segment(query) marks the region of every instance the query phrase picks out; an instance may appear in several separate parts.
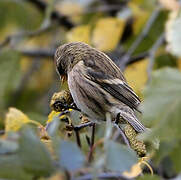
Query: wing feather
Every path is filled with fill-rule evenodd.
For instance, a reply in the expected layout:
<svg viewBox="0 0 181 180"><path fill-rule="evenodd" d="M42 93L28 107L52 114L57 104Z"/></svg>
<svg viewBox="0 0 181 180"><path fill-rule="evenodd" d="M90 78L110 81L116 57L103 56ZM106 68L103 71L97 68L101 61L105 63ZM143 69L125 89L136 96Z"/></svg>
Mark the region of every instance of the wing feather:
<svg viewBox="0 0 181 180"><path fill-rule="evenodd" d="M98 84L99 84L100 87L106 91L115 98L119 100L130 107L131 108L136 110L139 111L138 108L140 101L139 97L135 94L131 87L129 87L127 83L121 79L113 77L109 75L109 72L106 73L100 70L99 72L98 69L98 68L93 68L91 67L87 68L87 78L88 78ZM94 70L96 69L96 71Z"/></svg>

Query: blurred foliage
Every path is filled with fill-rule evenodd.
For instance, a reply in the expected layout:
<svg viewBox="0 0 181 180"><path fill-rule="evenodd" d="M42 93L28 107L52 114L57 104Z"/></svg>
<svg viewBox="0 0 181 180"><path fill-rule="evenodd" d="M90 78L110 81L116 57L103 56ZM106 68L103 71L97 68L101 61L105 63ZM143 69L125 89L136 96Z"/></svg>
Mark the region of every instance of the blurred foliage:
<svg viewBox="0 0 181 180"><path fill-rule="evenodd" d="M116 178L134 178L139 180L180 179L181 167L181 137L180 133L181 101L180 97L181 91L181 9L179 0L134 0L130 1L124 0L24 0L0 0L0 7L0 109L0 179L15 179L19 180L38 179L60 180L67 179L93 179L97 176L102 177L108 176L109 179ZM74 130L74 126L82 125L83 121L79 112L73 110L60 116L60 112L51 111L49 104L53 93L58 92L62 89L67 89L67 84L61 85L54 66L53 55L57 47L62 43L77 41L85 42L106 53L123 69L128 83L140 97L143 101L141 106L143 113L139 118L152 130L138 136L146 143L147 152L146 157L139 158L135 152L124 145L120 136L116 138L116 131L109 122L96 125L95 142L91 148L91 126L79 130L81 148L79 147L77 131ZM123 57L129 57L127 63L122 66ZM154 144L157 139L157 150ZM159 40L163 34L165 39ZM152 170L155 175L151 176Z"/></svg>

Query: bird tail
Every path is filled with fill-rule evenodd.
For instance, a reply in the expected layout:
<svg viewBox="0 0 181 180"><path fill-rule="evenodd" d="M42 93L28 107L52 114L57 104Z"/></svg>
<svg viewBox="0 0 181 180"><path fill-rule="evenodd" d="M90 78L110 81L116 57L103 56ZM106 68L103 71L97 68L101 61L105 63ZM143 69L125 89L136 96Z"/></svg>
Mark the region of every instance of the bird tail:
<svg viewBox="0 0 181 180"><path fill-rule="evenodd" d="M122 111L119 112L121 118L122 118L128 122L135 130L136 131L139 133L141 133L145 131L146 131L147 128L138 120L134 113L135 112L130 113Z"/></svg>

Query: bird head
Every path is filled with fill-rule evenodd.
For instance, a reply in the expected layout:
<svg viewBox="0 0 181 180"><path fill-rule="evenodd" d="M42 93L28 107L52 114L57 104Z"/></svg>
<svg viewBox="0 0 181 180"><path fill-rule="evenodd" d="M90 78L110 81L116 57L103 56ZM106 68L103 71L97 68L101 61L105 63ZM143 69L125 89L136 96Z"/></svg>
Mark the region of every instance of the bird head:
<svg viewBox="0 0 181 180"><path fill-rule="evenodd" d="M73 43L69 43L59 46L56 51L54 58L55 63L57 72L60 76L63 81L66 79L67 79L67 73L71 71L75 64L76 64L84 58L83 56L87 56L86 55L90 48L90 46L84 43L80 42L71 42Z"/></svg>

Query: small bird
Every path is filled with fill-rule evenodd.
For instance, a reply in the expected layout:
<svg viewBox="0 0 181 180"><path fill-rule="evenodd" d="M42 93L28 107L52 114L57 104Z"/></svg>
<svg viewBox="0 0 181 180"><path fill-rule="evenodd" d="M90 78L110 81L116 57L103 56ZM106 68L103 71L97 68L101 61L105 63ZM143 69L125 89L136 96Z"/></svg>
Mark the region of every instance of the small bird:
<svg viewBox="0 0 181 180"><path fill-rule="evenodd" d="M124 120L130 124L138 132L144 132L146 129L142 123L138 120L135 114L135 110L139 112L138 107L140 103L140 99L128 85L121 71L117 65L104 53L84 43L80 42L73 42L62 45L57 48L54 59L56 65L56 69L61 78L62 81L68 80L68 85L73 99L76 105L81 111L83 115L87 116L90 121L99 123L106 120L106 113L109 112L112 118L116 119L118 115Z"/></svg>

